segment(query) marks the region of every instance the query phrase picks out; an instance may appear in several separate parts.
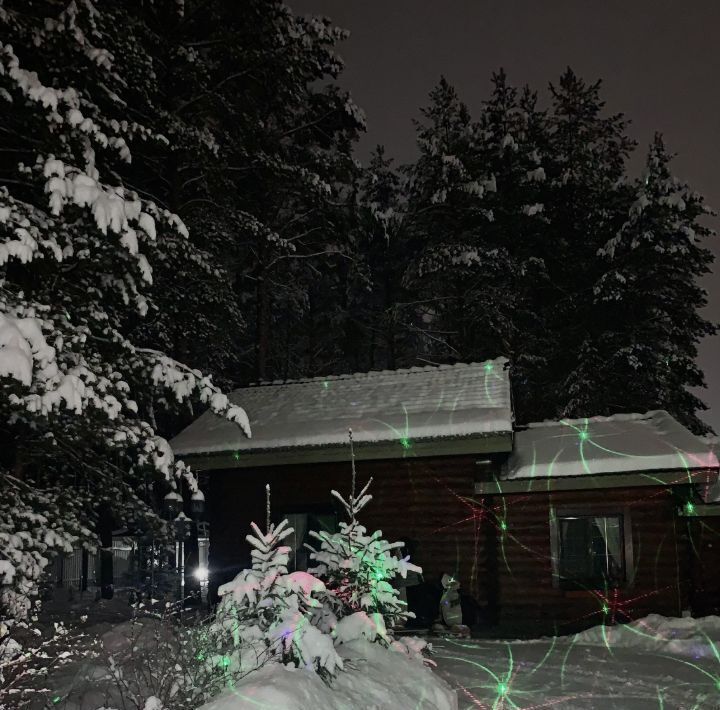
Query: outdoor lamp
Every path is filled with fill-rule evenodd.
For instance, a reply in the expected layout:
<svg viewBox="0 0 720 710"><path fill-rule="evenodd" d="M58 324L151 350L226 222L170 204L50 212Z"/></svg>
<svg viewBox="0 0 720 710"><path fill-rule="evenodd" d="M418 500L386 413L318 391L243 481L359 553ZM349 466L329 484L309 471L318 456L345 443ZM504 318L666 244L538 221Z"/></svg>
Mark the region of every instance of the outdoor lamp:
<svg viewBox="0 0 720 710"><path fill-rule="evenodd" d="M190 509L192 517L196 518L200 516L205 510L205 498L203 493L199 489L192 494L190 504Z"/></svg>
<svg viewBox="0 0 720 710"><path fill-rule="evenodd" d="M173 519L182 511L183 505L182 498L178 492L173 490L168 493L164 498L164 510L165 514L168 519Z"/></svg>

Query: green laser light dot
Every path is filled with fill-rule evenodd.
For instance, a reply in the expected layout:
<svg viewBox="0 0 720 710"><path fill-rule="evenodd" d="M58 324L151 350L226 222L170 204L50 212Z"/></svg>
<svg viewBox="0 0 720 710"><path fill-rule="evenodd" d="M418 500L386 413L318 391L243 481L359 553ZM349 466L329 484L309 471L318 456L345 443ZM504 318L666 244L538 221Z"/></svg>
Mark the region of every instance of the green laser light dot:
<svg viewBox="0 0 720 710"><path fill-rule="evenodd" d="M408 449L411 447L411 443L409 439L406 437L404 437L399 440L401 444L404 449Z"/></svg>
<svg viewBox="0 0 720 710"><path fill-rule="evenodd" d="M500 526L501 530L506 530L507 528L507 524L504 520L500 522Z"/></svg>
<svg viewBox="0 0 720 710"><path fill-rule="evenodd" d="M687 501L685 505L685 509L686 513L690 515L694 514L695 510L695 506L691 501Z"/></svg>
<svg viewBox="0 0 720 710"><path fill-rule="evenodd" d="M328 389L329 387L329 383L326 379L326 381L323 381L323 385L324 389Z"/></svg>
<svg viewBox="0 0 720 710"><path fill-rule="evenodd" d="M240 460L240 453L236 451L235 453L234 451L233 457L236 461L239 460Z"/></svg>
<svg viewBox="0 0 720 710"><path fill-rule="evenodd" d="M579 438L584 441L585 439L586 441L589 437L589 434L585 431L581 431L580 433L579 431Z"/></svg>
<svg viewBox="0 0 720 710"><path fill-rule="evenodd" d="M492 371L493 367L493 364L489 362L484 365L484 368L487 373L488 372Z"/></svg>
<svg viewBox="0 0 720 710"><path fill-rule="evenodd" d="M603 604L602 607L602 611L605 615L606 614L609 612L609 607L606 605L608 604Z"/></svg>
<svg viewBox="0 0 720 710"><path fill-rule="evenodd" d="M508 690L508 686L504 683L498 683L497 688L498 695L503 696L507 695Z"/></svg>
<svg viewBox="0 0 720 710"><path fill-rule="evenodd" d="M229 657L227 656L223 656L221 662L222 667L226 668L229 667L231 662Z"/></svg>
<svg viewBox="0 0 720 710"><path fill-rule="evenodd" d="M52 698L52 702L55 704L59 703L61 701L61 697L60 696L56 696Z"/></svg>

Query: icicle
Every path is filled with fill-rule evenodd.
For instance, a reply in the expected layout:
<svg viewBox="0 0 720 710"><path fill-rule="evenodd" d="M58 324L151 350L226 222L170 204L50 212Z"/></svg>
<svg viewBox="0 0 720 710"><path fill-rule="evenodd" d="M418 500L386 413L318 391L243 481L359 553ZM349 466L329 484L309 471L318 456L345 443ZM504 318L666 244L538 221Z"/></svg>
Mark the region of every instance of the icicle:
<svg viewBox="0 0 720 710"><path fill-rule="evenodd" d="M351 456L351 461L352 479L351 484L350 507L352 511L352 520L355 521L355 499L356 477L355 459L353 443L352 429L348 428Z"/></svg>
<svg viewBox="0 0 720 710"><path fill-rule="evenodd" d="M270 488L270 484L268 483L265 488L266 488L266 533L268 534L270 533L271 517L271 507Z"/></svg>

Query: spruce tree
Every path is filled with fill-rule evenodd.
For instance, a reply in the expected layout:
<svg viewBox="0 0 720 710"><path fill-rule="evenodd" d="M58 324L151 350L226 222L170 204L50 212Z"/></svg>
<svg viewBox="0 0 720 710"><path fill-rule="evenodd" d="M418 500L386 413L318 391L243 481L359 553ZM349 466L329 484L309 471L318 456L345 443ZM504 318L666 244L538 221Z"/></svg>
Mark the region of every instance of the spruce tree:
<svg viewBox="0 0 720 710"><path fill-rule="evenodd" d="M460 360L477 357L480 352L492 349L476 318L483 311L488 314L489 296L507 264L506 253L487 240L485 229L494 217L488 203L488 195L496 190L495 177L487 171L477 150L478 128L453 87L443 78L430 95L430 105L422 111L425 121L416 123L419 158L408 170L408 201L406 221L410 259L405 281L422 305L423 341L420 356L432 362Z"/></svg>
<svg viewBox="0 0 720 710"><path fill-rule="evenodd" d="M164 151L169 138L141 121L155 109L141 100L153 91L152 52L140 20L142 8L118 2L98 10L90 4L59 6L51 2L5 2L0 17L3 36L11 41L0 48L0 100L4 108L0 150L5 157L0 168L0 562L0 615L16 618L26 616L44 570L53 553L97 541L94 529L100 508L109 508L118 524L158 533L164 528L157 514L157 496L178 488L183 480L195 491L198 484L188 468L174 460L168 443L153 429L154 413L196 399L249 430L247 418L204 374L133 338L134 324L153 313L153 264L162 258L167 243L187 238L187 227L178 216L134 188L132 176L143 161L132 152L138 144L155 145L158 152ZM132 51L117 57L114 53L122 33ZM168 12L177 12L177 5L169 1L162 4Z"/></svg>
<svg viewBox="0 0 720 710"><path fill-rule="evenodd" d="M587 84L568 69L556 85L551 85L552 107L549 113L548 160L546 164L547 188L544 212L550 226L550 256L545 263L552 290L544 297L543 310L548 313L546 327L554 336L547 357L547 365L534 384L535 398L526 416L531 419L586 415L575 396L581 369L597 359L597 349L603 326L595 307L592 288L603 271L597 252L622 226L629 189L626 182L626 160L635 143L626 134L627 122L621 114L605 115L599 82Z"/></svg>
<svg viewBox="0 0 720 710"><path fill-rule="evenodd" d="M404 177L392 167L393 159L387 158L383 146L378 146L372 155L368 167L364 171L359 191L360 211L356 232L352 238L352 266L348 273L347 284L348 298L346 340L347 361L351 371L374 369L394 369L415 363L418 326L418 304L414 302L414 294L404 286L403 279L408 252L408 242L405 230Z"/></svg>
<svg viewBox="0 0 720 710"><path fill-rule="evenodd" d="M700 277L709 272L713 257L704 242L714 234L702 220L710 212L701 196L671 173L669 156L661 135L657 134L649 148L644 175L633 184L633 196L621 228L599 251L606 269L593 290L598 312L602 314L603 332L595 350L595 357L581 362L573 392L576 409L597 414L665 409L696 433L706 433L710 428L696 416L707 407L687 388L705 386L703 375L696 364L697 344L701 338L718 332L716 326L702 317L699 311L707 304L707 295L697 282Z"/></svg>
<svg viewBox="0 0 720 710"><path fill-rule="evenodd" d="M537 96L527 86L519 90L509 84L505 72L501 70L492 76L493 91L479 118L478 149L482 163L495 181L496 191L488 194L487 203L493 219L482 228L482 239L503 254L505 267L495 280L488 278L483 299L467 311L481 347L468 354L477 360L504 355L510 360L516 417L522 421L531 410L538 395L537 384L547 366L551 339L547 329L546 295L551 288L547 275L546 262L555 258L549 246L549 224L544 212L547 187L546 171L548 144L546 113L537 109Z"/></svg>

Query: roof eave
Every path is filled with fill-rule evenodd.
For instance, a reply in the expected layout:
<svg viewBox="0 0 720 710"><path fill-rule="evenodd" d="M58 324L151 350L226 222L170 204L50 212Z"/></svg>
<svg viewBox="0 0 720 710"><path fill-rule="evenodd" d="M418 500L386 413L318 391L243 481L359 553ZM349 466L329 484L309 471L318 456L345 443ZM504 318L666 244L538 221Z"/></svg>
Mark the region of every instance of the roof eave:
<svg viewBox="0 0 720 710"><path fill-rule="evenodd" d="M398 440L377 442L359 442L355 444L355 459L360 460L405 459L412 458L495 453L509 453L512 449L512 431L503 431L460 437L411 440L404 443ZM349 448L347 444L343 445L292 447L240 451L226 451L214 453L175 453L196 470L211 470L264 467L291 464L304 464L349 461Z"/></svg>
<svg viewBox="0 0 720 710"><path fill-rule="evenodd" d="M651 471L637 471L597 474L585 474L574 476L541 477L500 480L476 481L474 491L476 495L546 493L558 491L595 490L614 488L632 488L636 487L711 484L718 478L718 468L704 468L692 469L680 468Z"/></svg>

